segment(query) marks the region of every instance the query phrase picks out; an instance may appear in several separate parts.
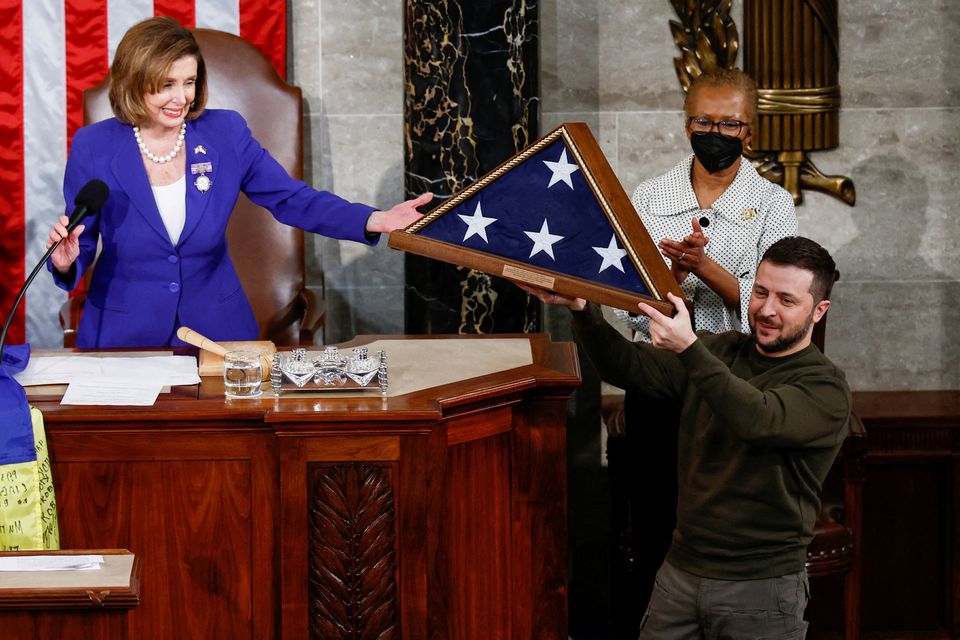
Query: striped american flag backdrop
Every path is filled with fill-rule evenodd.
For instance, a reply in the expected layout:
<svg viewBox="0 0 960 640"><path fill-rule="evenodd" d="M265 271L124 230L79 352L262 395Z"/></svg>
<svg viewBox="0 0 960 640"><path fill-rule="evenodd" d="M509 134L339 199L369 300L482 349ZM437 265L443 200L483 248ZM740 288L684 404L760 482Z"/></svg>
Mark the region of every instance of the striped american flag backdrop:
<svg viewBox="0 0 960 640"><path fill-rule="evenodd" d="M284 77L286 62L286 0L0 0L0 324L4 320L26 275L45 250L46 237L55 219L63 213L62 178L71 138L82 123L82 91L100 81L107 72L114 52L127 28L152 15L169 15L186 26L221 30L240 35L258 47ZM27 342L40 347L60 346L61 334L57 313L65 295L54 287L50 278L41 272L32 286L7 336L8 344Z"/></svg>

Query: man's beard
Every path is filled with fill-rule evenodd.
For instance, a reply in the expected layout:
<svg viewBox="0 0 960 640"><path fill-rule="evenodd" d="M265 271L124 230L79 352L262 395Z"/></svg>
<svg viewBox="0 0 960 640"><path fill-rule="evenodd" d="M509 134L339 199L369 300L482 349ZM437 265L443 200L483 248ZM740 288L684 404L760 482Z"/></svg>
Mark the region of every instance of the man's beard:
<svg viewBox="0 0 960 640"><path fill-rule="evenodd" d="M780 336L772 342L767 344L760 344L757 334L755 317L751 316L750 321L751 334L755 342L764 353L769 354L779 353L788 350L804 339L813 323L814 310L810 314L796 331L791 333L782 332ZM779 329L783 330L782 325Z"/></svg>

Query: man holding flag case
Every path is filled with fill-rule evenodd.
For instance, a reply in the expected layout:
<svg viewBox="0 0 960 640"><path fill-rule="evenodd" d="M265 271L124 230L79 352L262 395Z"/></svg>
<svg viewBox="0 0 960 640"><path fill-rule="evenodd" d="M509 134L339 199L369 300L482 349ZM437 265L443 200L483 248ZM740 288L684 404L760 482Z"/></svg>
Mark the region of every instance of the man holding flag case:
<svg viewBox="0 0 960 640"><path fill-rule="evenodd" d="M811 343L813 327L827 311L835 266L828 252L812 240L795 236L779 240L766 251L758 269L748 305L751 335L732 331L720 334L694 333L688 311L676 296L669 295L677 310L672 319L641 302L639 308L650 320L651 344L630 342L604 321L597 305L540 289L523 287L544 301L571 308L575 335L604 380L628 390L642 390L647 396L678 399L682 404L679 440L679 498L676 529L641 626L640 640L664 638L804 638L807 624L803 619L809 590L805 567L806 548L812 538L822 484L850 427L852 398L844 374Z"/></svg>

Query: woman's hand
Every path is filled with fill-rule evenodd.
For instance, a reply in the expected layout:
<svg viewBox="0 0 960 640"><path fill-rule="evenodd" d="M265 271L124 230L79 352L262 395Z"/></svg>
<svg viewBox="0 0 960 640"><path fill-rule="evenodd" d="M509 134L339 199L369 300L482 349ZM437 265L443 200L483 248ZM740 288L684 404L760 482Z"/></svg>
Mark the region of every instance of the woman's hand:
<svg viewBox="0 0 960 640"><path fill-rule="evenodd" d="M80 252L79 241L79 236L85 230L85 225L79 225L68 234L67 227L69 220L67 216L61 216L49 234L46 249L52 247L57 241L62 240L57 248L51 255L51 260L55 268L61 273L66 274L78 257Z"/></svg>
<svg viewBox="0 0 960 640"><path fill-rule="evenodd" d="M427 192L414 199L403 202L386 211L375 211L367 218L366 231L373 233L385 233L404 228L421 218L423 214L419 213L415 208L430 203L434 194Z"/></svg>
<svg viewBox="0 0 960 640"><path fill-rule="evenodd" d="M705 248L710 240L704 234L701 226L696 217L691 220L693 232L684 237L680 242L667 238L663 239L658 243L658 247L666 258L671 259L671 270L677 282L682 282L689 273L699 274L700 270L709 259L706 255Z"/></svg>

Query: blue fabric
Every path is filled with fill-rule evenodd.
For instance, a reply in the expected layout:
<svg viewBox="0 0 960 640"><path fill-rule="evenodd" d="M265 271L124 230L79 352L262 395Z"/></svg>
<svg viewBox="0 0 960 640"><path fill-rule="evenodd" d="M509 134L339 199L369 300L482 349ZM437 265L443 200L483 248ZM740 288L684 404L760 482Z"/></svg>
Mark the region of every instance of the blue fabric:
<svg viewBox="0 0 960 640"><path fill-rule="evenodd" d="M239 113L208 109L199 119L187 122L184 150L186 157L186 222L177 246L172 244L161 219L131 127L112 118L80 129L74 137L64 179L64 199L71 206L79 190L93 177L105 181L111 192L100 214L86 219L77 266L65 278L48 263L58 287L72 291L96 256L98 236L102 241L102 252L96 266L77 336L77 347L162 346L181 343L173 335L177 326L186 325L215 340L256 340L258 327L227 250L226 227L240 192L273 213L280 222L332 237L371 244L365 237L366 220L374 208L346 201L331 193L317 191L290 177L254 138ZM198 190L190 167L210 164L206 176L213 181L207 192Z"/></svg>
<svg viewBox="0 0 960 640"><path fill-rule="evenodd" d="M25 368L29 360L30 351L28 343L23 345L9 345L4 347L2 363L0 367L0 465L28 462L36 459L31 414L24 389L12 376Z"/></svg>
<svg viewBox="0 0 960 640"><path fill-rule="evenodd" d="M565 149L568 163L575 163L574 157L561 137L553 143L489 184L480 191L422 229L421 236L481 251L642 295L651 295L629 257L622 258L623 272L611 266L599 271L604 259L594 248L607 249L615 232L580 169L570 175L572 187L561 180L548 187L553 173L544 161L557 162ZM552 245L554 258L543 250L531 256L534 242L525 232L540 232L545 219L548 223L549 233L564 237ZM473 216L479 203L483 217L498 219L485 228L487 242L478 233L465 238L467 225L459 215ZM615 248L624 249L623 244L617 239Z"/></svg>

